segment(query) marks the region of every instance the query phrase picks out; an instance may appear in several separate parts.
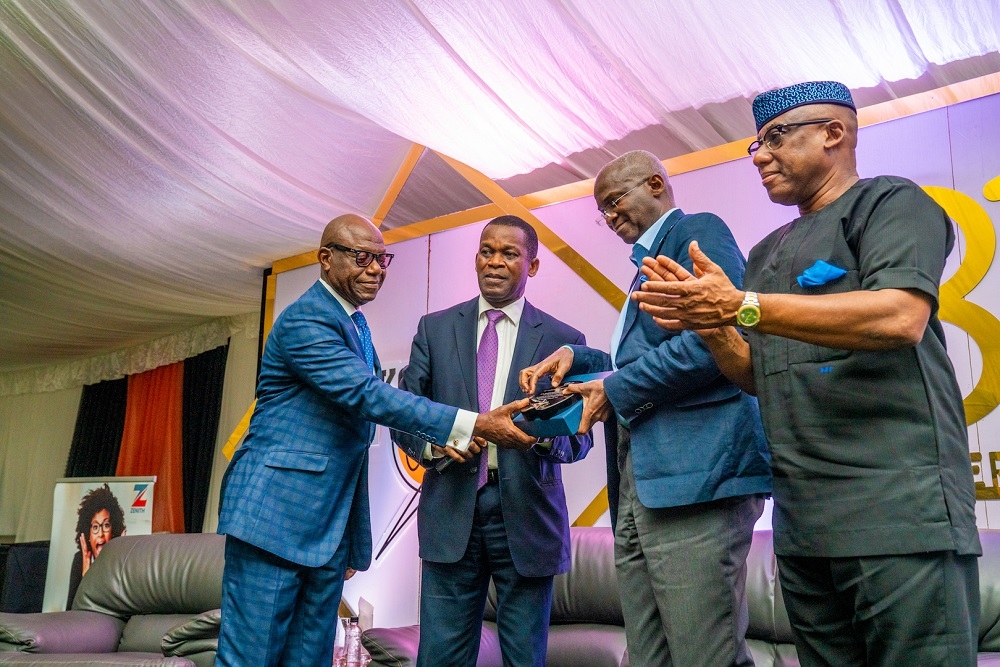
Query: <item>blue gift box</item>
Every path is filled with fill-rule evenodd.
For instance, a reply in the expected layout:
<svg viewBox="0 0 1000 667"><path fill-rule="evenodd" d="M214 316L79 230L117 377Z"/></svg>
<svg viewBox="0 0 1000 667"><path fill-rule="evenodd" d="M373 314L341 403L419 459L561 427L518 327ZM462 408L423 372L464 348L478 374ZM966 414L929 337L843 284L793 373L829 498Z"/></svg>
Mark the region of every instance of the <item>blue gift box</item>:
<svg viewBox="0 0 1000 667"><path fill-rule="evenodd" d="M558 413L546 419L541 418L530 420L520 413L513 418L514 423L524 432L539 438L551 438L561 436L575 435L579 429L583 407L583 400L577 400ZM574 382L585 382L603 378L609 376L610 372L594 373L564 377L563 384Z"/></svg>

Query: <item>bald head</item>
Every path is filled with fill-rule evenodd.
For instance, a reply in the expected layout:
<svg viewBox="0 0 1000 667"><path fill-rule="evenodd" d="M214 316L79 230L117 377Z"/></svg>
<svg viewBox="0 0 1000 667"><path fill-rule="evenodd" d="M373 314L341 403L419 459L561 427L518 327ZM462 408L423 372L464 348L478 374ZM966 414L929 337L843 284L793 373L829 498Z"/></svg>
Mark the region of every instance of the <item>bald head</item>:
<svg viewBox="0 0 1000 667"><path fill-rule="evenodd" d="M343 298L357 308L374 299L385 278L386 270L381 268L378 261L373 260L364 267L358 265L358 252L368 253L368 257L385 253L384 241L381 233L370 220L355 214L345 214L332 219L324 230L317 256L321 266L321 278L326 282Z"/></svg>
<svg viewBox="0 0 1000 667"><path fill-rule="evenodd" d="M381 242L381 234L372 222L362 216L354 214L344 214L333 219L326 226L322 235L320 245L322 247L334 242L343 243L337 240L345 233L349 234L353 231L362 231L372 234L377 235Z"/></svg>
<svg viewBox="0 0 1000 667"><path fill-rule="evenodd" d="M632 244L664 214L674 207L673 193L663 163L649 151L636 150L626 153L605 165L599 172L594 182L594 195L597 206L602 212L608 226L626 243Z"/></svg>
<svg viewBox="0 0 1000 667"><path fill-rule="evenodd" d="M599 171L595 181L600 180L613 172L617 178L628 181L637 181L655 174L660 175L668 190L670 189L667 172L661 161L652 153L642 150L635 150L626 153L608 163Z"/></svg>

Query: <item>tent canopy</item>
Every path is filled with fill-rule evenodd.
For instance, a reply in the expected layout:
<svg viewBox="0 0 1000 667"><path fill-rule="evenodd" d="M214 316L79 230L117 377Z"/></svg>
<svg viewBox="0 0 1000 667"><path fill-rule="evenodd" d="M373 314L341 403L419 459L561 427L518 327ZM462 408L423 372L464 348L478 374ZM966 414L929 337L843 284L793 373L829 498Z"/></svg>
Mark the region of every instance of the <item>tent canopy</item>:
<svg viewBox="0 0 1000 667"><path fill-rule="evenodd" d="M1000 5L994 0L670 0L370 0L87 0L80 2L13 0L0 6L0 372L60 363L149 341L219 317L247 312L259 305L262 270L275 260L314 248L325 222L344 212L379 218L385 230L485 204L490 200L446 164L443 154L479 171L516 196L593 177L605 161L628 150L642 147L667 158L749 137L755 132L749 102L760 91L808 79L837 79L851 87L861 107L1000 71Z"/></svg>

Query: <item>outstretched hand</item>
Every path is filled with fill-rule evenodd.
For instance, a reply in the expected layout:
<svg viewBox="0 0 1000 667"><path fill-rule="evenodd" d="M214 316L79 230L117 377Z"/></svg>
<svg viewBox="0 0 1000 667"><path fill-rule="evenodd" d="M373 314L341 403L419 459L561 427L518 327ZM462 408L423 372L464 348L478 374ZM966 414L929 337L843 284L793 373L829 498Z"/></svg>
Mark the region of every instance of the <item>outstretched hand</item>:
<svg viewBox="0 0 1000 667"><path fill-rule="evenodd" d="M488 442L492 442L499 446L525 451L529 450L537 442L537 438L529 435L517 427L512 420L512 415L528 406L530 401L527 397L499 407L487 413L478 414L473 435L480 436Z"/></svg>
<svg viewBox="0 0 1000 667"><path fill-rule="evenodd" d="M631 298L637 301L641 310L651 315L658 325L667 330L698 329L709 329L734 323L737 311L742 302L744 293L735 287L720 266L714 263L699 247L697 241L692 241L689 247L689 254L693 263L694 275L673 259L662 256L643 259L642 273L647 278L640 290L632 293Z"/></svg>
<svg viewBox="0 0 1000 667"><path fill-rule="evenodd" d="M538 379L548 374L552 375L552 386L559 386L565 376L572 367L574 356L572 349L561 347L546 358L534 365L521 370L519 374L519 383L522 390L529 395L533 395L536 391Z"/></svg>

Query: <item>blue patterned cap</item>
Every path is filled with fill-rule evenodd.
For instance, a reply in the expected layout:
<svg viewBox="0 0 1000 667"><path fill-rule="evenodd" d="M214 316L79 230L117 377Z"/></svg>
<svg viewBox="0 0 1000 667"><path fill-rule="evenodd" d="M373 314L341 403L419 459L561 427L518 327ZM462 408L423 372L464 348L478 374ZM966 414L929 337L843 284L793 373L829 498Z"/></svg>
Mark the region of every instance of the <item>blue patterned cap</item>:
<svg viewBox="0 0 1000 667"><path fill-rule="evenodd" d="M796 107L813 104L835 104L848 107L857 111L849 89L843 84L835 81L813 81L794 85L761 93L753 101L752 107L758 133L767 122Z"/></svg>

